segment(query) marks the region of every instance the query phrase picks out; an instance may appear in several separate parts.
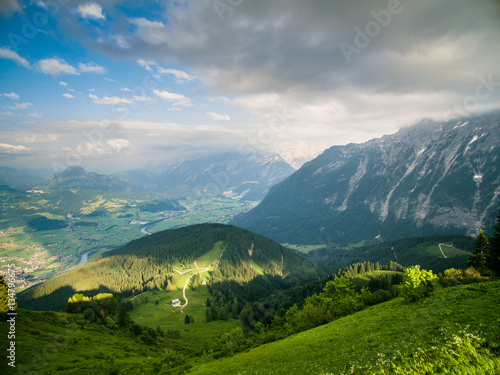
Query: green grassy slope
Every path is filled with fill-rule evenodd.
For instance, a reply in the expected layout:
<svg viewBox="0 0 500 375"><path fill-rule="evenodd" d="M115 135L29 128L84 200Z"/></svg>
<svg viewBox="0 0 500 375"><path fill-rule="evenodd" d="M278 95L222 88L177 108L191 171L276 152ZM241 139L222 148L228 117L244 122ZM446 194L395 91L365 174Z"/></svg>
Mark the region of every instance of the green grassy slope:
<svg viewBox="0 0 500 375"><path fill-rule="evenodd" d="M7 374L15 373L26 374L110 374L113 369L125 369L129 367L133 369L148 363L148 357L159 357L162 352L162 348L158 346L147 346L142 341L119 329L106 327L102 325L86 323L82 315L72 315L63 313L43 312L24 310L19 310L16 320L16 369L8 367L3 353L0 362L0 373ZM0 322L0 348L8 348L6 331L8 323Z"/></svg>
<svg viewBox="0 0 500 375"><path fill-rule="evenodd" d="M398 353L411 353L419 350L430 351L450 345L453 351L453 344L446 344L446 339L463 330L478 334L490 345L495 346L498 354L500 335L500 281L449 288L440 290L430 297L418 303L406 303L400 298L375 306L317 328L300 333L284 340L264 345L244 353L193 368L189 373L194 374L334 374L346 373L365 374L376 373L378 362L379 370L391 365L383 362L390 361L398 365ZM443 373L458 374L487 373L489 372L474 372L474 365L467 365L468 356L463 356L461 366L446 369L446 361L443 362ZM487 356L490 366L500 366L500 361L484 349L477 350ZM418 362L414 371L406 370L400 373L420 373Z"/></svg>

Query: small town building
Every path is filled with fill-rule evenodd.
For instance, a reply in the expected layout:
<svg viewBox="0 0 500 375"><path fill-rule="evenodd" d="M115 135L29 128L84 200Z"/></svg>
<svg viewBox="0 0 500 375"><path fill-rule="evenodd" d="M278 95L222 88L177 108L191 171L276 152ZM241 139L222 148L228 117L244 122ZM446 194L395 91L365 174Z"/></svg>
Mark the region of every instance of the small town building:
<svg viewBox="0 0 500 375"><path fill-rule="evenodd" d="M179 306L181 305L181 301L179 299L175 299L171 301L171 305L172 307Z"/></svg>
<svg viewBox="0 0 500 375"><path fill-rule="evenodd" d="M201 284L202 282L202 285L207 285L207 284L206 280L202 280Z"/></svg>

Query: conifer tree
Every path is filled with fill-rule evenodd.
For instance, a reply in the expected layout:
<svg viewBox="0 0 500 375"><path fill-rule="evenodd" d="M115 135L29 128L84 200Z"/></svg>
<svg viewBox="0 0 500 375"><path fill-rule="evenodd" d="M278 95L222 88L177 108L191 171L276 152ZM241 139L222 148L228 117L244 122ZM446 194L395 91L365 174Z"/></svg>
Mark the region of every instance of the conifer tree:
<svg viewBox="0 0 500 375"><path fill-rule="evenodd" d="M497 218L497 224L493 227L494 233L493 231L493 236L489 238L488 252L487 257L487 266L492 270L500 277L500 209Z"/></svg>
<svg viewBox="0 0 500 375"><path fill-rule="evenodd" d="M486 263L486 253L488 245L488 238L484 235L484 231L482 229L478 235L475 239L474 246L474 250L472 254L468 258L466 265L468 267L472 267L479 271L484 270Z"/></svg>

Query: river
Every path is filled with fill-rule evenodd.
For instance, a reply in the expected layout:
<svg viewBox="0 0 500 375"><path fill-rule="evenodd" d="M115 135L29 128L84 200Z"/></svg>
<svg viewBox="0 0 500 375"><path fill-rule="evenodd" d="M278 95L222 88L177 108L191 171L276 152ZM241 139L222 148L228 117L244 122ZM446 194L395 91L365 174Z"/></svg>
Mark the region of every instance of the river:
<svg viewBox="0 0 500 375"><path fill-rule="evenodd" d="M77 266L77 267L80 266L85 265L88 259L88 254L92 252L93 251L89 251L84 253L81 255L80 261Z"/></svg>

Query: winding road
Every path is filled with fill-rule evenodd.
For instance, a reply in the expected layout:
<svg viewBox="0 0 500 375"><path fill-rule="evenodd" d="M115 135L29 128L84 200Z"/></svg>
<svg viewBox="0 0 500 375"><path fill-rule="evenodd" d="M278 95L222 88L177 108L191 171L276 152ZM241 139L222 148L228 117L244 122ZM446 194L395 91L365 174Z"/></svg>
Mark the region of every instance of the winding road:
<svg viewBox="0 0 500 375"><path fill-rule="evenodd" d="M185 304L181 306L177 306L181 308L181 309L187 306L188 304L188 299L186 296L186 290L188 286L189 282L190 279L194 276L198 274L200 274L209 270L209 268L201 268L197 266L196 261L194 263L196 268L195 269L197 269L202 270L197 272L196 272L189 276L188 279L187 279L183 289L183 297L185 301ZM181 273L180 271L174 270L177 272L181 274L194 270L194 269L190 269L192 270L188 270Z"/></svg>

